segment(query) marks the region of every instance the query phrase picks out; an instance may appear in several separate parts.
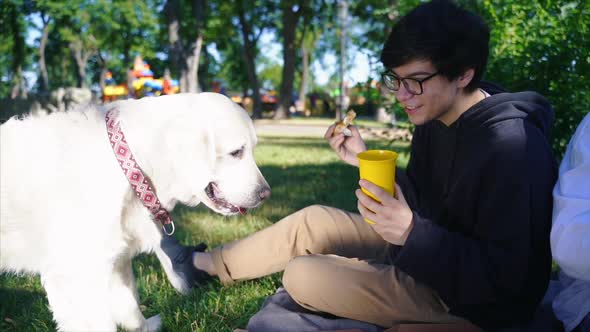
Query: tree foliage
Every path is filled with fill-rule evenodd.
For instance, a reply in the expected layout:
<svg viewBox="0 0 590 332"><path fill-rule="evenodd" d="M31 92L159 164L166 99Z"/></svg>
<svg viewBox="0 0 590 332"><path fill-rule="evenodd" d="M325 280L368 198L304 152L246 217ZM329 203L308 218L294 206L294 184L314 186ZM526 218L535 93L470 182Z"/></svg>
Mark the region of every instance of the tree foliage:
<svg viewBox="0 0 590 332"><path fill-rule="evenodd" d="M163 75L165 69L170 68L175 78L181 74L174 66L174 50L170 45L165 4L177 4L179 43L190 46L201 33L203 46L198 71L199 85L209 89L215 80L231 90L250 94L262 87L277 90L284 82L283 98L291 98L291 91L322 88L303 82L304 64L321 60L324 54L338 55L338 0L257 0L253 1L185 0L74 0L67 3L50 0L4 0L0 5L0 97L9 97L15 88L23 85L25 73L42 73L46 67L49 88L97 83L106 69L110 70L117 81L123 83L135 55L142 55L157 76ZM513 90L535 90L546 96L555 108L554 149L561 153L576 126L590 107L590 4L589 0L454 0L483 16L491 28L491 54L485 78ZM349 0L349 18L347 28L349 55L363 53L362 59L371 59L372 79L380 79L376 74L381 68L377 57L394 21L418 4L421 0ZM258 42L264 33L273 35L276 44L282 44L286 30L290 32L288 66L294 70L283 71L281 60L270 57ZM302 13L301 19L294 21L295 34L284 26L285 8ZM39 49L42 38L28 39L27 34L34 31L41 36L43 21L48 29L43 60ZM337 88L339 79L336 74L325 89ZM349 57L346 62L349 70L355 64ZM42 84L37 84L35 90L44 91Z"/></svg>
<svg viewBox="0 0 590 332"><path fill-rule="evenodd" d="M25 44L26 32L28 25L25 19L26 7L24 2L20 0L6 0L0 7L0 25L2 28L0 34L0 93L3 95L8 95L16 93L24 87L25 81L23 74L30 62L31 49Z"/></svg>
<svg viewBox="0 0 590 332"><path fill-rule="evenodd" d="M534 90L546 96L554 107L556 120L553 132L553 147L559 153L563 152L576 126L590 109L590 2L585 0L571 1L541 0L522 1L486 0L477 7L492 27L490 60L486 78L495 81L513 91L526 90Z"/></svg>

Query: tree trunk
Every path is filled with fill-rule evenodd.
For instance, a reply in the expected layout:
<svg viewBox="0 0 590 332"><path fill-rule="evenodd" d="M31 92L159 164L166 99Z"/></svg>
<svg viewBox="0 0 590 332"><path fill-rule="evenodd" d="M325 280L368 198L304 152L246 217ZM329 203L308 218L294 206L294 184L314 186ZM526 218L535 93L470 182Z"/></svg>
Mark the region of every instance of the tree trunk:
<svg viewBox="0 0 590 332"><path fill-rule="evenodd" d="M170 62L171 72L173 76L179 77L179 87L182 93L186 91L186 79L183 80L182 74L183 70L181 68L184 62L183 49L179 34L180 26L179 12L180 8L178 0L168 0L164 7L164 11L167 22L169 46L168 58Z"/></svg>
<svg viewBox="0 0 590 332"><path fill-rule="evenodd" d="M301 83L299 93L299 101L301 104L302 111L305 112L306 91L308 83L309 77L309 50L305 47L301 47L302 55L302 72Z"/></svg>
<svg viewBox="0 0 590 332"><path fill-rule="evenodd" d="M108 71L108 53L107 56L103 57L100 51L98 52L97 53L98 57L98 61L100 68L99 84L101 92L103 92L106 85L105 79L107 71Z"/></svg>
<svg viewBox="0 0 590 332"><path fill-rule="evenodd" d="M49 30L49 19L46 15L42 13L41 16L43 23L43 27L42 34L40 42L39 51L39 66L41 79L40 82L40 93L49 93L49 84L47 66L46 68L45 50L48 38Z"/></svg>
<svg viewBox="0 0 590 332"><path fill-rule="evenodd" d="M27 98L26 81L22 73L22 67L19 65L13 74L13 86L11 92L11 99L14 99L20 96L21 98L25 99Z"/></svg>
<svg viewBox="0 0 590 332"><path fill-rule="evenodd" d="M238 0L238 14L241 27L241 31L244 45L244 50L243 54L250 86L252 90L253 110L252 118L257 119L262 118L262 106L259 83L256 71L255 60L256 54L256 44L251 38L252 31L250 25L246 19L243 0Z"/></svg>
<svg viewBox="0 0 590 332"><path fill-rule="evenodd" d="M107 71L106 67L102 67L100 72L99 83L101 94L104 89L106 85L106 81L105 76L106 78Z"/></svg>
<svg viewBox="0 0 590 332"><path fill-rule="evenodd" d="M129 66L131 65L131 71L133 68L133 59L131 59L131 49L130 38L124 38L123 41L123 66L129 70Z"/></svg>
<svg viewBox="0 0 590 332"><path fill-rule="evenodd" d="M189 49L184 50L183 54L185 54L185 63L183 66L183 74L185 83L186 92L196 93L199 92L199 87L198 72L201 53L203 45L203 31L205 24L205 4L204 0L192 0L192 14L196 24L196 36L192 42L188 44Z"/></svg>
<svg viewBox="0 0 590 332"><path fill-rule="evenodd" d="M205 4L204 0L194 0L192 3L192 11L197 27L197 35L192 43L190 42L188 51L183 45L180 35L180 6L178 0L168 0L164 8L165 15L167 20L168 28L169 46L170 44L169 57L171 62L172 72L179 75L179 86L181 92L198 92L199 88L198 83L198 72L199 64L203 43L203 31L205 16Z"/></svg>
<svg viewBox="0 0 590 332"><path fill-rule="evenodd" d="M25 47L24 32L19 21L21 15L14 4L9 3L8 8L14 46L12 50L13 51L12 74L12 83L11 98L13 99L19 96L26 98L27 96L25 80L22 74L22 68L24 63L25 53Z"/></svg>
<svg viewBox="0 0 590 332"><path fill-rule="evenodd" d="M84 50L81 40L77 40L69 43L69 47L74 57L77 69L77 81L78 87L83 88L87 88L86 79L86 67L89 59L94 52L91 50Z"/></svg>
<svg viewBox="0 0 590 332"><path fill-rule="evenodd" d="M203 37L202 33L199 33L196 39L191 46L192 52L186 59L186 69L185 73L186 87L186 92L196 93L199 92L198 76L198 72L200 57L203 41Z"/></svg>
<svg viewBox="0 0 590 332"><path fill-rule="evenodd" d="M260 93L260 87L256 71L255 62L255 52L254 47L255 47L251 41L247 42L247 37L243 37L246 38L244 42L244 50L243 54L246 65L246 69L248 77L252 91L253 107L252 112L253 110L252 118L257 119L262 118L262 103Z"/></svg>
<svg viewBox="0 0 590 332"><path fill-rule="evenodd" d="M296 51L295 44L295 35L297 27L297 23L301 12L302 12L302 3L296 12L293 11L293 6L292 1L287 1L283 3L283 56L283 61L282 78L280 90L279 104L274 116L273 119L284 119L289 117L289 108L291 104L295 70Z"/></svg>
<svg viewBox="0 0 590 332"><path fill-rule="evenodd" d="M207 76L201 78L199 78L198 83L201 91L210 91L211 89L211 77ZM205 68L209 68L210 66L211 61L210 54L206 51L206 47L205 45L205 50L201 55L200 62Z"/></svg>

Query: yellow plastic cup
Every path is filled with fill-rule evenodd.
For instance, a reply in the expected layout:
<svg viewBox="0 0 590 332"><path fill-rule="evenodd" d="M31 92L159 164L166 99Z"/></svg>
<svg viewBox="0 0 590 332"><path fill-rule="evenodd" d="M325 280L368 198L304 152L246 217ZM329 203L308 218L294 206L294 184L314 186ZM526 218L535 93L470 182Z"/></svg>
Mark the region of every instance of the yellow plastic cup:
<svg viewBox="0 0 590 332"><path fill-rule="evenodd" d="M394 195L395 181L395 174L396 160L399 155L395 152L387 150L367 150L356 155L359 162L359 171L361 179L365 179L377 185L393 196ZM361 188L364 193L376 201L381 202L373 194L364 188ZM374 224L375 223L365 218L365 221L370 224Z"/></svg>

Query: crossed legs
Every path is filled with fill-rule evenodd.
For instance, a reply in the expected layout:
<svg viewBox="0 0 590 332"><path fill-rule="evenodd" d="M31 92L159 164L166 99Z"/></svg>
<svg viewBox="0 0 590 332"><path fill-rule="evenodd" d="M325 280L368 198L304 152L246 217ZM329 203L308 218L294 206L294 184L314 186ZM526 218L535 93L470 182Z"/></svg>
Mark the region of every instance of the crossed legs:
<svg viewBox="0 0 590 332"><path fill-rule="evenodd" d="M324 206L314 205L296 212L271 226L242 239L216 248L211 252L195 255L195 265L219 277L222 283L230 284L236 281L256 278L284 270L283 285L291 296L301 305L311 310L326 312L339 316L369 322L383 326L390 326L402 322L457 322L463 320L448 313L448 308L434 291L418 282L394 266L389 264L392 245L383 240L359 215Z"/></svg>

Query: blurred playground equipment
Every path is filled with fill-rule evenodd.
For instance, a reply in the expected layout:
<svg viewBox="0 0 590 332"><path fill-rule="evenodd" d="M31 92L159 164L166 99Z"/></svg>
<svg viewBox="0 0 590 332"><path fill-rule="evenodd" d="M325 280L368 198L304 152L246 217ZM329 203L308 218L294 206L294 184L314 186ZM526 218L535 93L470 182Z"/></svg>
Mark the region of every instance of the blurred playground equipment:
<svg viewBox="0 0 590 332"><path fill-rule="evenodd" d="M128 71L128 80L127 84L121 84L117 85L112 76L112 72L108 71L105 76L105 85L102 92L102 98L103 102L113 101L113 100L129 98L140 98L146 96L157 96L165 94L175 94L179 92L179 85L177 80L171 79L169 72L167 70L163 78L155 79L149 65L140 56L136 56L134 60L133 70Z"/></svg>
<svg viewBox="0 0 590 332"><path fill-rule="evenodd" d="M112 76L112 73L108 70L105 75L105 85L102 92L102 98L103 102L113 101L119 99L126 98L128 94L128 88L124 85L116 85L116 83Z"/></svg>

